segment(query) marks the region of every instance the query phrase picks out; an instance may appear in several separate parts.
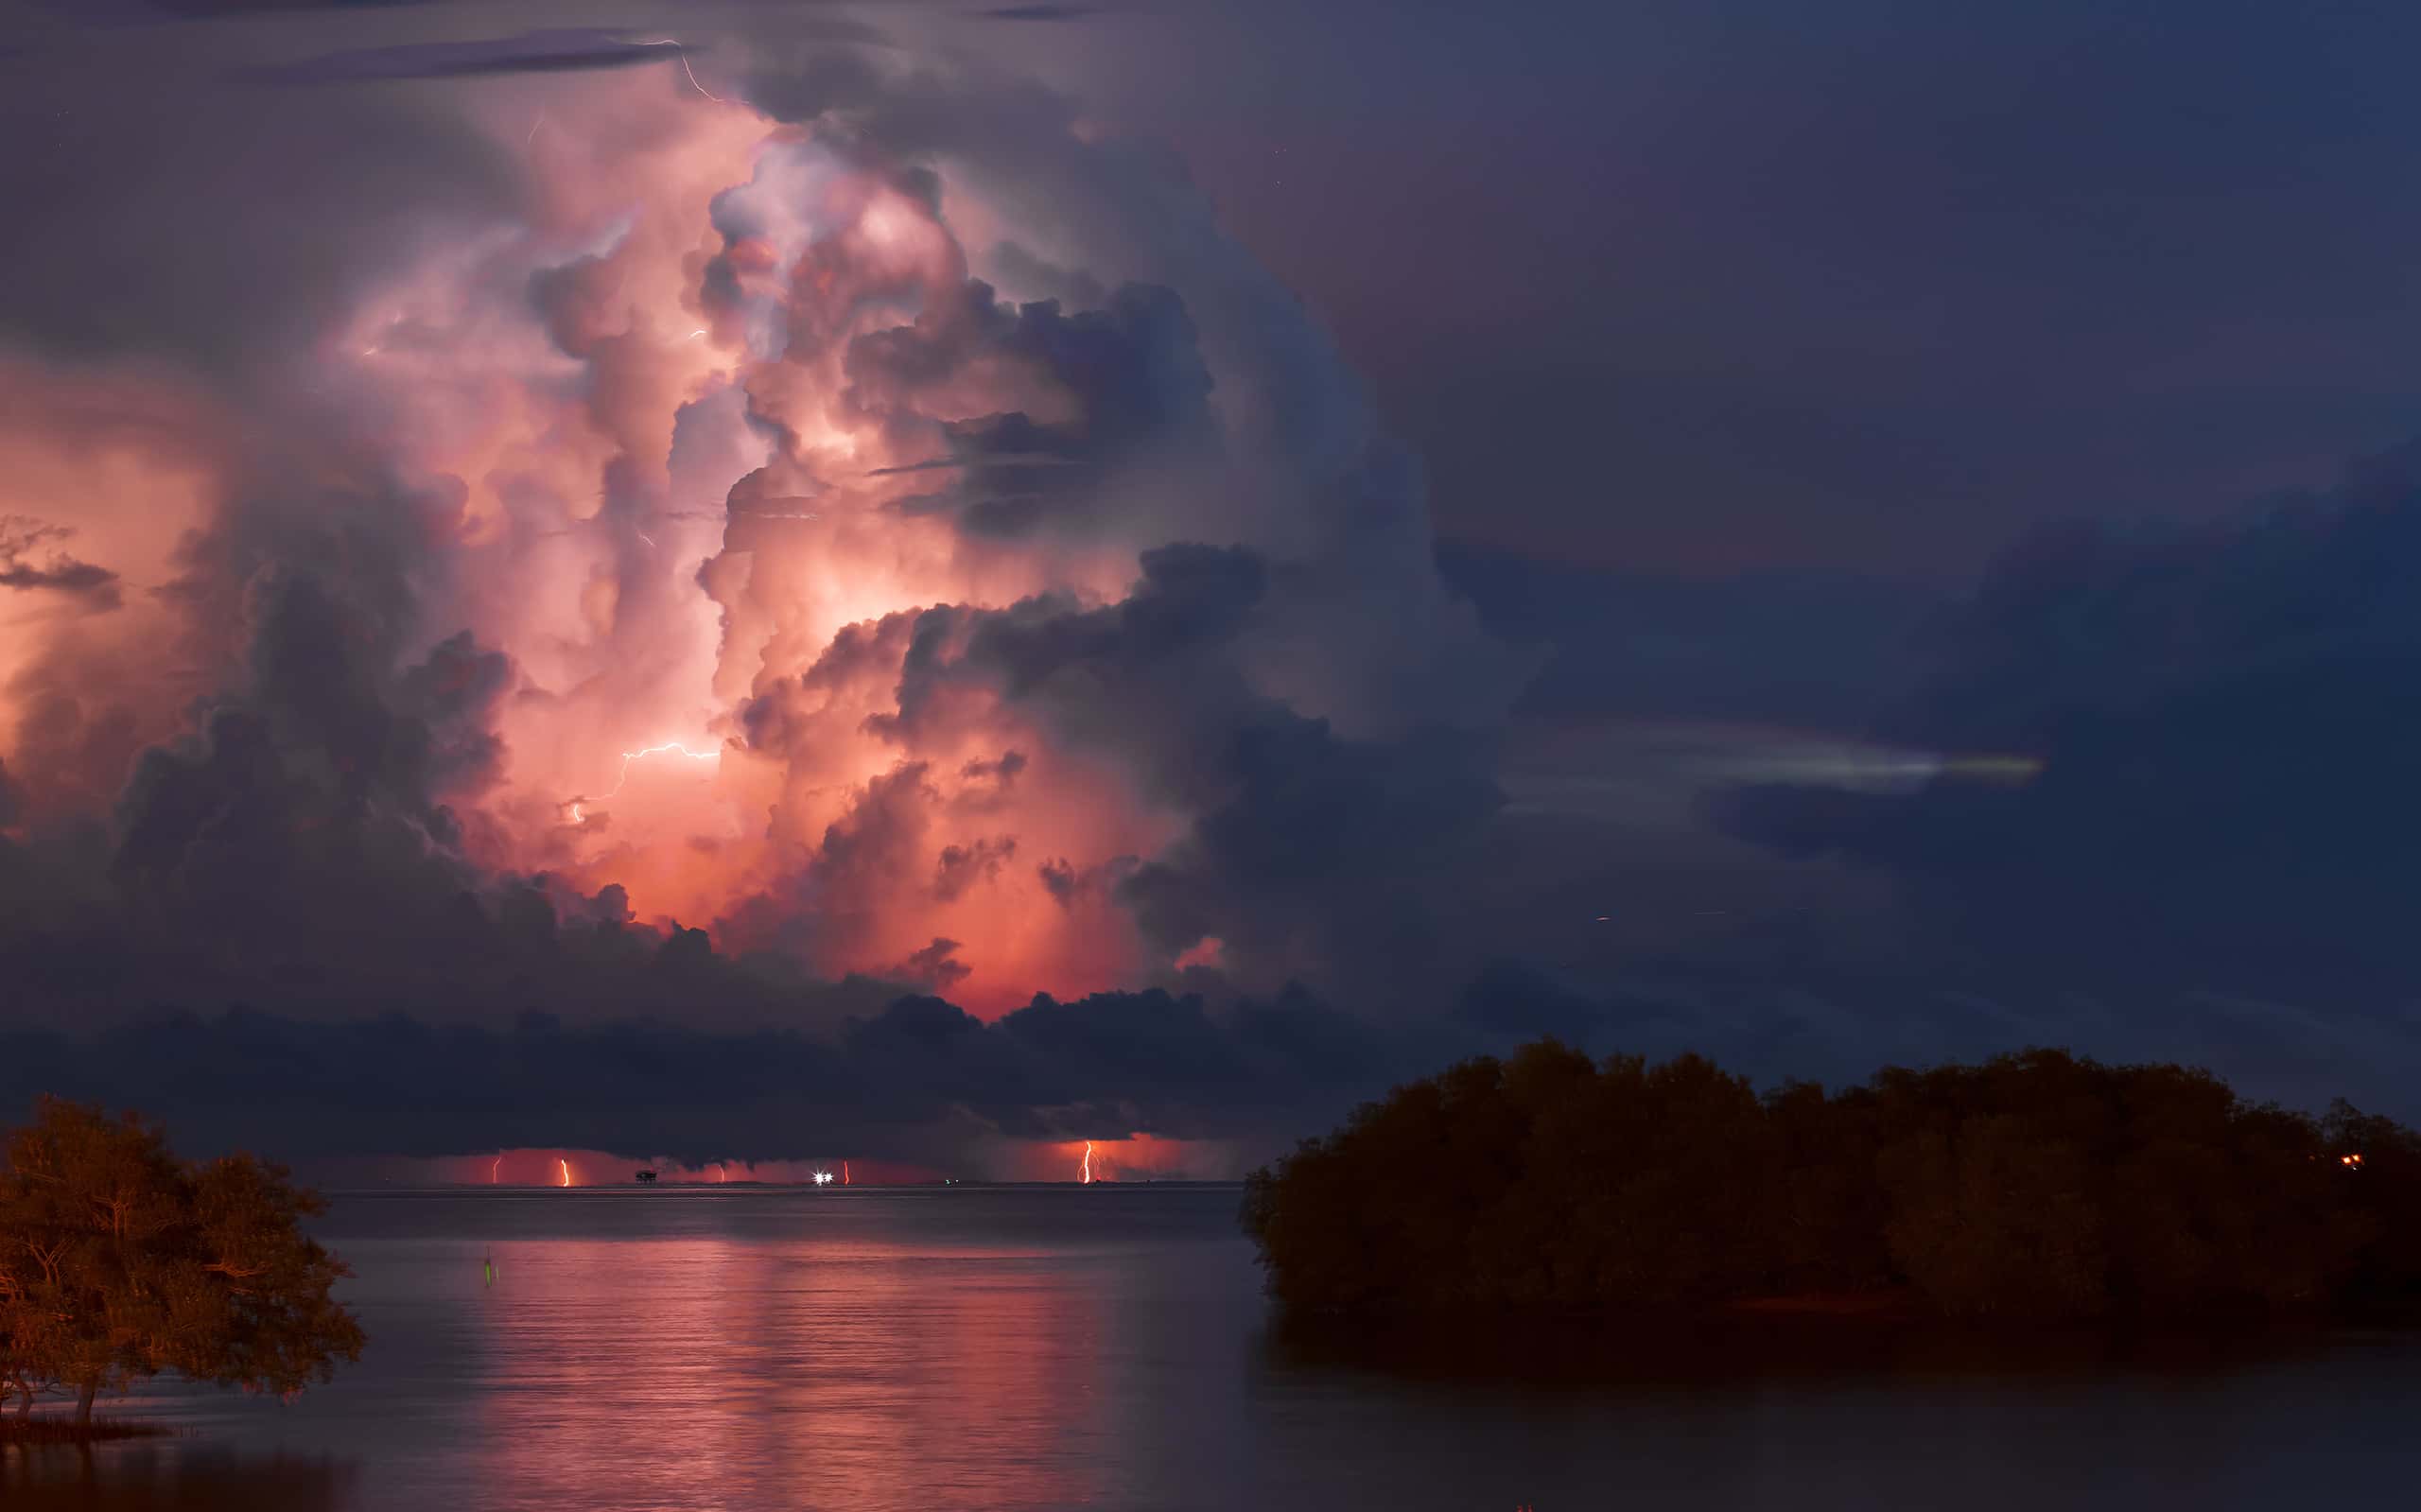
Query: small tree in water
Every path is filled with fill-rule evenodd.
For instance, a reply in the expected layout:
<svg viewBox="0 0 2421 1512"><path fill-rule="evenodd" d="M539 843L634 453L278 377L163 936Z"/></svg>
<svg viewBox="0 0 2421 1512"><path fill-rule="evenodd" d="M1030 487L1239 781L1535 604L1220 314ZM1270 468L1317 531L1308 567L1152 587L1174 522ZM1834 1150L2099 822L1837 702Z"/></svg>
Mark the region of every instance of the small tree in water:
<svg viewBox="0 0 2421 1512"><path fill-rule="evenodd" d="M301 1231L300 1221L325 1210L318 1195L290 1184L286 1169L239 1155L196 1165L174 1157L159 1129L132 1116L114 1121L98 1109L44 1098L31 1125L12 1132L0 1175L0 1380L26 1414L37 1393L73 1394L78 1424L89 1423L95 1398L168 1369L197 1381L293 1396L313 1381L328 1382L338 1360L357 1361L364 1338L356 1319L331 1297L332 1286L349 1268Z"/></svg>

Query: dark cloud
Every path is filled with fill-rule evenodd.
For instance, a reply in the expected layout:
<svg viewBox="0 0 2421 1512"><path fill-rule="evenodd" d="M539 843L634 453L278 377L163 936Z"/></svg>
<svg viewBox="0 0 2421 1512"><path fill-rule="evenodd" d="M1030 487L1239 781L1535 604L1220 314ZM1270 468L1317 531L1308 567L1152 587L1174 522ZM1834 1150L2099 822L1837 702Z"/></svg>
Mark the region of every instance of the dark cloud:
<svg viewBox="0 0 2421 1512"><path fill-rule="evenodd" d="M272 12L378 10L441 3L441 0L138 0L145 8L178 17L203 18Z"/></svg>
<svg viewBox="0 0 2421 1512"><path fill-rule="evenodd" d="M232 399L280 374L281 366L325 337L373 278L399 267L424 248L493 222L514 200L516 171L467 121L391 91L271 92L230 82L214 71L229 44L214 33L172 49L147 28L138 46L84 46L15 61L0 98L0 137L27 147L0 156L0 205L43 208L0 242L0 345L72 361L128 356L200 365L216 392Z"/></svg>
<svg viewBox="0 0 2421 1512"><path fill-rule="evenodd" d="M2421 745L2421 474L2408 452L2386 459L2334 496L2285 502L2239 523L2192 530L2070 529L2036 535L2012 552L1946 629L1940 672L1878 723L1896 741L1947 752L2005 753L2043 763L2031 782L1978 781L1952 772L1901 795L1763 784L1726 793L1716 808L1726 827L1791 854L1830 854L1901 878L1930 952L2007 977L2164 982L2221 992L2340 1000L2401 997L2421 983L2401 943L2399 878L2421 831L2411 781Z"/></svg>
<svg viewBox="0 0 2421 1512"><path fill-rule="evenodd" d="M946 901L956 899L970 888L994 878L1018 850L1015 836L979 838L967 843L945 845L939 856L933 884L934 896Z"/></svg>
<svg viewBox="0 0 2421 1512"><path fill-rule="evenodd" d="M1099 15L1114 13L1112 8L1082 5L1033 4L992 8L975 13L984 19L1001 21L1049 22L1080 20Z"/></svg>
<svg viewBox="0 0 2421 1512"><path fill-rule="evenodd" d="M1038 877L1054 898L1063 906L1069 905L1077 895L1080 884L1080 874L1074 866L1063 858L1040 863L1036 868Z"/></svg>
<svg viewBox="0 0 2421 1512"><path fill-rule="evenodd" d="M1550 1034L1570 1045L1584 1046L1603 1036L1613 1017L1604 997L1532 963L1502 959L1489 961L1464 989L1457 1006L1457 1016L1489 1034L1517 1041Z"/></svg>
<svg viewBox="0 0 2421 1512"><path fill-rule="evenodd" d="M2247 1096L2317 1110L2338 1096L2406 1120L2421 1109L2407 1070L2421 1054L2421 1017L2406 1014L2350 1015L2289 999L2137 986L2102 991L2003 981L1980 990L1920 970L1839 969L1818 961L1767 968L1713 961L1633 972L1617 983L1593 983L1538 963L1499 960L1464 987L1455 1019L1493 1048L1548 1033L1596 1052L1640 1053L1655 1061L1684 1052L1702 1053L1767 1086L1796 1077L1837 1086L1864 1081L1882 1066L1922 1067L2029 1047L2070 1047L2106 1061L2179 1062L2209 1068Z"/></svg>
<svg viewBox="0 0 2421 1512"><path fill-rule="evenodd" d="M252 17L363 14L444 5L445 0L28 0L33 7L64 14L81 26L113 28Z"/></svg>
<svg viewBox="0 0 2421 1512"><path fill-rule="evenodd" d="M2216 1068L2246 1094L2317 1107L2333 1095L2411 1118L2413 1095L2400 1071L2421 1048L2421 1022L2346 1023L2278 1002L2199 994L2122 1000L2016 993L1991 999L1915 984L1803 975L1788 982L1678 974L1616 989L1590 989L1533 966L1497 962L1468 985L1457 1022L1351 1016L1298 988L1225 1004L1157 991L1037 999L987 1026L937 996L873 997L823 1031L781 1021L742 1028L685 1023L671 1014L583 1022L531 1010L472 1020L400 1015L323 1022L246 1009L163 1014L81 1034L0 1026L0 1107L22 1105L40 1090L97 1099L164 1118L192 1149L252 1146L296 1158L378 1154L443 1156L510 1147L564 1145L687 1160L807 1158L852 1151L952 1168L977 1138L1069 1139L1131 1136L1230 1141L1246 1160L1279 1152L1398 1080L1545 1032L1600 1051L1708 1053L1768 1085L1785 1076L1862 1081L1880 1064L1920 1065L2027 1043L2088 1045L2107 1058L2183 1058ZM662 1004L672 1011L690 982L661 976ZM625 966L664 973L671 948Z"/></svg>
<svg viewBox="0 0 2421 1512"><path fill-rule="evenodd" d="M959 471L953 486L916 500L916 513L952 513L969 534L1001 539L1098 523L1090 516L1115 501L1104 493L1106 480L1152 453L1201 458L1216 450L1215 429L1208 404L1212 384L1182 300L1164 287L1128 286L1111 295L1105 308L1064 313L1055 300L1004 306L988 285L970 280L957 308L922 314L914 323L860 337L851 345L845 369L860 403L892 405L914 391L940 387L974 365L1005 362L1050 374L1079 410L1074 419L1043 425L1019 411L941 424L934 437L949 453L920 465Z"/></svg>
<svg viewBox="0 0 2421 1512"><path fill-rule="evenodd" d="M964 763L960 770L958 790L950 799L950 808L958 814L974 815L997 812L1009 808L1017 796L1019 779L1029 764L1026 755L1012 748L994 760L974 760ZM1002 835L998 842L1013 850L1015 838Z"/></svg>
<svg viewBox="0 0 2421 1512"><path fill-rule="evenodd" d="M1064 908L1073 908L1079 900L1105 893L1129 878L1141 863L1136 857L1120 857L1100 866L1079 869L1063 857L1039 863L1036 868L1037 877L1054 899Z"/></svg>
<svg viewBox="0 0 2421 1512"><path fill-rule="evenodd" d="M77 559L57 547L76 533L71 530L14 516L0 516L0 588L55 593L81 600L88 608L104 611L118 608L122 600L119 575L105 567ZM48 547L42 561L31 560L34 551Z"/></svg>
<svg viewBox="0 0 2421 1512"><path fill-rule="evenodd" d="M943 937L934 937L927 947L912 953L887 975L897 980L935 990L945 990L971 974L971 969L954 958L961 943Z"/></svg>
<svg viewBox="0 0 2421 1512"><path fill-rule="evenodd" d="M1514 708L1517 716L1554 720L1611 715L1742 720L1842 729L1862 727L1910 690L1925 669L1925 637L1947 606L1947 597L1922 586L1852 576L1770 573L1696 580L1607 571L1521 556L1463 542L1443 542L1436 553L1444 582L1472 602L1485 628L1513 644L1548 647L1549 656Z"/></svg>
<svg viewBox="0 0 2421 1512"><path fill-rule="evenodd" d="M1064 749L1111 752L1148 795L1198 816L1178 845L1120 873L1114 890L1155 948L1171 956L1215 935L1271 981L1287 976L1367 986L1413 981L1464 943L1437 926L1499 802L1485 739L1433 727L1385 739L1349 738L1251 688L1237 664L1271 586L1267 564L1245 549L1179 545L1144 553L1142 579L1124 601L1094 610L1043 598L994 612L938 607L917 616L898 677L897 714L877 717L875 726L910 742L946 726L975 690L1046 726ZM1057 860L1043 862L1042 880L1065 903L1089 881Z"/></svg>
<svg viewBox="0 0 2421 1512"><path fill-rule="evenodd" d="M1230 794L1195 823L1186 842L1138 868L1117 890L1155 943L1172 952L1214 936L1250 960L1287 963L1290 969L1391 994L1434 988L1437 970L1460 966L1456 954L1472 945L1448 925L1488 821L1502 803L1484 746L1444 731L1387 743L1338 740L1323 722L1286 716L1237 730L1226 746L1219 774Z"/></svg>
<svg viewBox="0 0 2421 1512"><path fill-rule="evenodd" d="M479 41L415 43L330 53L292 62L249 68L237 76L258 83L308 84L506 76L633 67L679 59L693 49L672 41L651 43L623 40L618 33L595 28L570 28L535 31Z"/></svg>
<svg viewBox="0 0 2421 1512"><path fill-rule="evenodd" d="M115 607L118 600L116 589L117 575L106 568L69 558L59 558L42 568L16 563L0 569L0 586L21 589L51 589L93 598L107 607Z"/></svg>
<svg viewBox="0 0 2421 1512"><path fill-rule="evenodd" d="M935 997L901 997L826 1038L790 1028L718 1033L659 1019L581 1024L532 1012L502 1023L476 1024L401 1017L322 1024L249 1010L161 1016L86 1038L0 1028L0 1107L21 1107L43 1089L139 1108L167 1121L196 1149L245 1144L300 1156L354 1154L444 1155L512 1146L557 1144L672 1156L685 1160L804 1158L845 1149L949 1164L971 1130L1020 1138L1237 1138L1275 1146L1402 1073L1404 1064L1368 1028L1298 993L1216 1012L1198 999L1148 991L1058 1002L1044 997L987 1027Z"/></svg>

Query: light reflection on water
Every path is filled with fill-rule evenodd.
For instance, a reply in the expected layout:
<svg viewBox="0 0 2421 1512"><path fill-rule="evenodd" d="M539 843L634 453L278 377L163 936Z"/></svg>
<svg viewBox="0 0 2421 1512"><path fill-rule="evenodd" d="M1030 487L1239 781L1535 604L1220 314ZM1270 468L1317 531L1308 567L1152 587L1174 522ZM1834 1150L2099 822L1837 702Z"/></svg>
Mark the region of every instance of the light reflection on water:
<svg viewBox="0 0 2421 1512"><path fill-rule="evenodd" d="M2421 1348L2401 1338L2348 1342L2219 1369L1862 1372L1577 1386L1376 1372L1322 1361L1270 1343L1249 1251L1233 1230L1234 1189L1094 1188L1088 1190L475 1191L340 1197L322 1230L359 1273L348 1292L373 1339L363 1362L294 1406L159 1388L131 1410L184 1430L170 1439L0 1452L0 1508L257 1508L259 1512L618 1508L1466 1508L1647 1506L1992 1507L2294 1504L2322 1492L2404 1491L2421 1465L2403 1430L2421 1402Z"/></svg>

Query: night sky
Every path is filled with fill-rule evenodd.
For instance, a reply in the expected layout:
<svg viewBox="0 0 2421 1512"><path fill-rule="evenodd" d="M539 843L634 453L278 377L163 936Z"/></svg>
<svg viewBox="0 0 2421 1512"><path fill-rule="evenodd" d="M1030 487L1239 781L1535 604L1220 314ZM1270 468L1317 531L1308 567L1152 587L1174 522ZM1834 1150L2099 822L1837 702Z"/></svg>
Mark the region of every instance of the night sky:
<svg viewBox="0 0 2421 1512"><path fill-rule="evenodd" d="M2042 1045L2209 1065L2252 1095L2421 1117L2409 858L2421 853L2421 98L2409 85L2421 18L2349 4L1842 4L617 5L37 0L0 41L0 1107L51 1089L155 1112L193 1146L242 1141L294 1159L577 1148L687 1161L840 1159L1019 1174L1090 1138L1140 1171L1230 1175L1402 1078L1549 1030L1595 1051L1703 1051L1767 1083Z"/></svg>

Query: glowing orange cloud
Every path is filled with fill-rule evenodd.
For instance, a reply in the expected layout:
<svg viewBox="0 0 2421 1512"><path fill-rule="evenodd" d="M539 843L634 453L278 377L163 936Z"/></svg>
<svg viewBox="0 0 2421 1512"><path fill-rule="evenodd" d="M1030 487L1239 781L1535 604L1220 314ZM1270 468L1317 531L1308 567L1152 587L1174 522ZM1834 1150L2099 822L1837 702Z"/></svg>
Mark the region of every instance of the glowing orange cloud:
<svg viewBox="0 0 2421 1512"><path fill-rule="evenodd" d="M525 175L518 212L413 252L325 333L310 372L330 404L371 419L359 444L433 508L416 526L438 561L414 609L422 647L464 629L511 658L514 682L492 718L505 757L472 791L444 793L473 863L590 895L618 886L638 922L705 927L725 949L783 951L818 971L918 983L991 1017L1043 990L1069 997L1176 969L1228 966L1218 939L1170 959L1145 947L1110 881L1184 837L1194 819L1102 741L1081 739L971 680L910 721L898 705L911 653L962 653L974 614L1036 601L1066 614L1119 603L1138 578L1137 550L1175 540L1234 540L1239 486L1134 481L1086 533L984 536L932 502L961 476L963 427L1004 416L1084 430L1086 403L1040 351L996 339L1017 311L976 279L969 251L1017 235L1019 202L970 178L931 194L868 145L772 121L735 100L664 87L661 69L537 83L467 107ZM176 582L184 533L206 540L233 489L222 417L165 378L0 368L0 513L44 519L131 585ZM109 615L50 604L0 632L0 761L42 801L105 812L133 750L177 731L200 689L183 669L235 662L230 609L131 593ZM129 707L94 760L96 721L68 721L57 691L77 677L121 691ZM1282 491L1265 510L1271 531L1301 530Z"/></svg>
<svg viewBox="0 0 2421 1512"><path fill-rule="evenodd" d="M187 573L183 552L191 535L212 525L235 477L230 420L185 382L156 371L121 367L64 372L0 357L0 548L25 544L27 557L0 560L0 568L80 564L110 577L96 592L0 589L0 763L43 812L107 814L139 750L175 732L191 699L207 690L200 668L230 649L213 605L166 593Z"/></svg>

